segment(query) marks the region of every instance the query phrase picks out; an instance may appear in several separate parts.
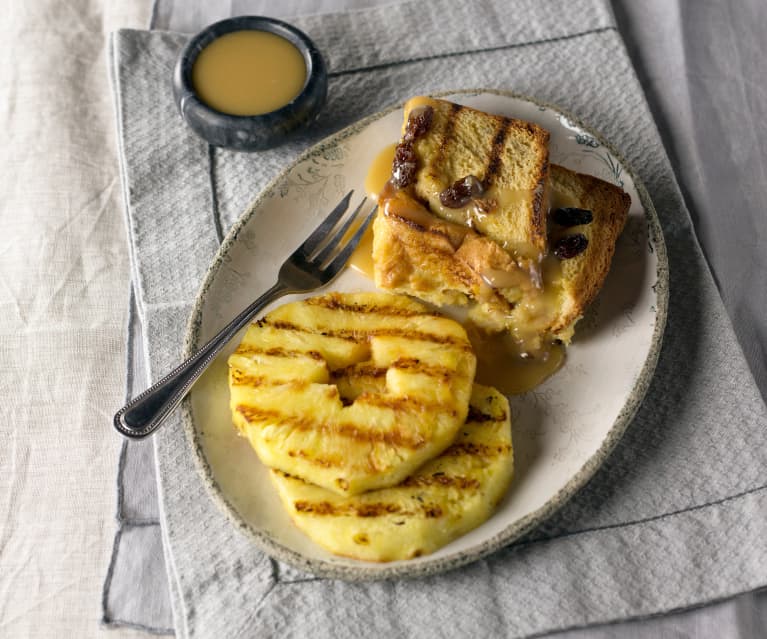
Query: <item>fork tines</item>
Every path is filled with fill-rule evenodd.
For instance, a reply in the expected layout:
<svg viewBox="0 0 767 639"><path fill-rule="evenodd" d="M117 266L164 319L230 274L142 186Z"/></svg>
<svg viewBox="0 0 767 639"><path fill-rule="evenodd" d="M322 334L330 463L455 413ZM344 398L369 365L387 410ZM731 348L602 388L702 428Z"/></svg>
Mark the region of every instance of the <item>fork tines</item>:
<svg viewBox="0 0 767 639"><path fill-rule="evenodd" d="M343 267L362 238L376 210L376 205L364 215L360 215L368 198L363 198L359 205L349 214L349 204L353 191L350 191L320 224L299 249L304 259L314 264L321 269L333 269ZM354 227L354 234L350 233Z"/></svg>

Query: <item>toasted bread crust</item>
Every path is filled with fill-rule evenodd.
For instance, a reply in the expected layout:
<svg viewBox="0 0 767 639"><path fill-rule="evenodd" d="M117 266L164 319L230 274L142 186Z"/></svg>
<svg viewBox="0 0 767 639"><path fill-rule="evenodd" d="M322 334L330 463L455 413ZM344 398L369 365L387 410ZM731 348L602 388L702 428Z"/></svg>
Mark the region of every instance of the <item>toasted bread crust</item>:
<svg viewBox="0 0 767 639"><path fill-rule="evenodd" d="M618 187L593 176L576 172L557 165L552 165L551 176L551 187L556 197L578 202L579 207L592 211L594 217L592 223L568 228L565 233L582 233L589 242L584 252L570 259L561 260L565 296L562 311L557 322L550 328L553 333L561 332L578 320L593 301L603 285L609 271L617 240L625 225L631 201L630 196ZM552 232L552 240L563 233Z"/></svg>

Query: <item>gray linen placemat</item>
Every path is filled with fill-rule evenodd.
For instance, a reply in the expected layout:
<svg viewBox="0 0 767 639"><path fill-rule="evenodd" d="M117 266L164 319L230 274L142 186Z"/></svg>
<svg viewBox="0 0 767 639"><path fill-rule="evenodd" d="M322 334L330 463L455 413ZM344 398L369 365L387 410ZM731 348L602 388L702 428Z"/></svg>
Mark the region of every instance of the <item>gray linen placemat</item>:
<svg viewBox="0 0 767 639"><path fill-rule="evenodd" d="M522 636L689 607L762 586L767 582L767 441L767 413L742 356L700 250L656 130L606 4L600 0L540 3L532 1L461 3L456 0L440 0L295 20L325 52L331 72L329 102L315 128L298 142L255 156L212 150L190 133L175 113L169 82L176 54L186 38L178 34L130 31L115 33L111 45L136 310L140 326L151 378L157 378L178 360L191 303L223 233L270 178L309 144L365 115L418 93L480 86L512 90L557 103L596 127L619 148L648 188L660 216L670 258L671 294L667 332L654 381L643 405L620 445L592 481L560 513L531 535L487 559L448 574L413 581L352 584L304 575L259 553L212 504L197 474L177 417L154 437L160 509L155 519L150 506L153 477L140 474L150 452L146 444L126 448L120 476L144 480L143 490L121 492L121 529L105 595L105 618L127 582L111 578L128 563L136 581L154 584L164 557L171 586L173 625L178 636L310 635L315 636ZM151 609L145 620L159 631L170 622L162 596L143 588L136 593L136 608ZM152 544L145 563L126 562L138 544Z"/></svg>

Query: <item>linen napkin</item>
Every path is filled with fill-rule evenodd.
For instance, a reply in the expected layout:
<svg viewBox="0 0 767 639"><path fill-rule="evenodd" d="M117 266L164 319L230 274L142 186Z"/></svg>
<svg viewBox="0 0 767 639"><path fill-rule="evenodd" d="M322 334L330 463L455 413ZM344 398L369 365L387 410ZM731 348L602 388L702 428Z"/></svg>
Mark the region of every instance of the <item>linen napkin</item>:
<svg viewBox="0 0 767 639"><path fill-rule="evenodd" d="M641 408L616 450L588 485L540 529L503 550L462 569L423 579L354 584L307 575L263 555L215 508L198 477L177 416L153 437L153 452L146 443L126 445L121 463L120 529L105 592L105 617L111 619L129 587L136 590L129 622L187 637L273 635L353 637L402 636L522 636L647 615L701 604L765 585L767 572L767 413L739 348L701 252L656 129L606 3L602 0L551 1L438 0L294 20L323 50L330 68L329 102L315 126L299 140L256 156L211 149L187 129L175 111L170 90L171 69L186 35L123 30L113 35L111 48L136 312L128 338L143 345L150 379L156 379L178 362L192 300L225 230L278 171L308 145L363 116L420 93L474 87L509 89L559 104L599 130L620 150L648 189L658 211L669 253L671 294L666 335L654 379ZM153 477L146 471L154 451L160 511L152 511ZM165 600L161 572L164 560L172 596Z"/></svg>

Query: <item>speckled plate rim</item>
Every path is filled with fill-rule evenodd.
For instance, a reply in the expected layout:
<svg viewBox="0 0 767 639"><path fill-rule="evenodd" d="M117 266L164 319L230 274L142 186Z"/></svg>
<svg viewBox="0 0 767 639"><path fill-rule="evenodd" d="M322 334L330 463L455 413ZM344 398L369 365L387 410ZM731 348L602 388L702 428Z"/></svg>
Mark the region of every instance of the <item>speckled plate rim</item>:
<svg viewBox="0 0 767 639"><path fill-rule="evenodd" d="M559 509L590 480L618 443L637 411L651 383L661 348L667 318L669 289L668 257L659 218L645 187L620 153L598 133L561 107L524 94L502 90L478 88L443 91L429 94L434 97L489 94L525 101L555 112L591 135L612 154L631 178L641 201L657 261L656 319L650 347L635 384L613 424L598 448L560 490L538 509L511 523L504 530L471 548L450 556L423 560L418 563L377 564L360 561L359 565L337 564L307 557L286 547L269 535L255 529L246 522L219 487L207 460L194 421L190 397L185 398L181 408L183 426L198 471L210 496L234 526L243 532L262 551L301 570L322 577L358 581L424 577L454 569L483 558L513 542L537 526ZM204 303L207 293L240 233L268 196L298 164L358 133L370 124L403 107L401 103L359 120L309 148L278 174L254 200L226 235L206 274L195 300L186 329L184 357L189 357L198 349Z"/></svg>

